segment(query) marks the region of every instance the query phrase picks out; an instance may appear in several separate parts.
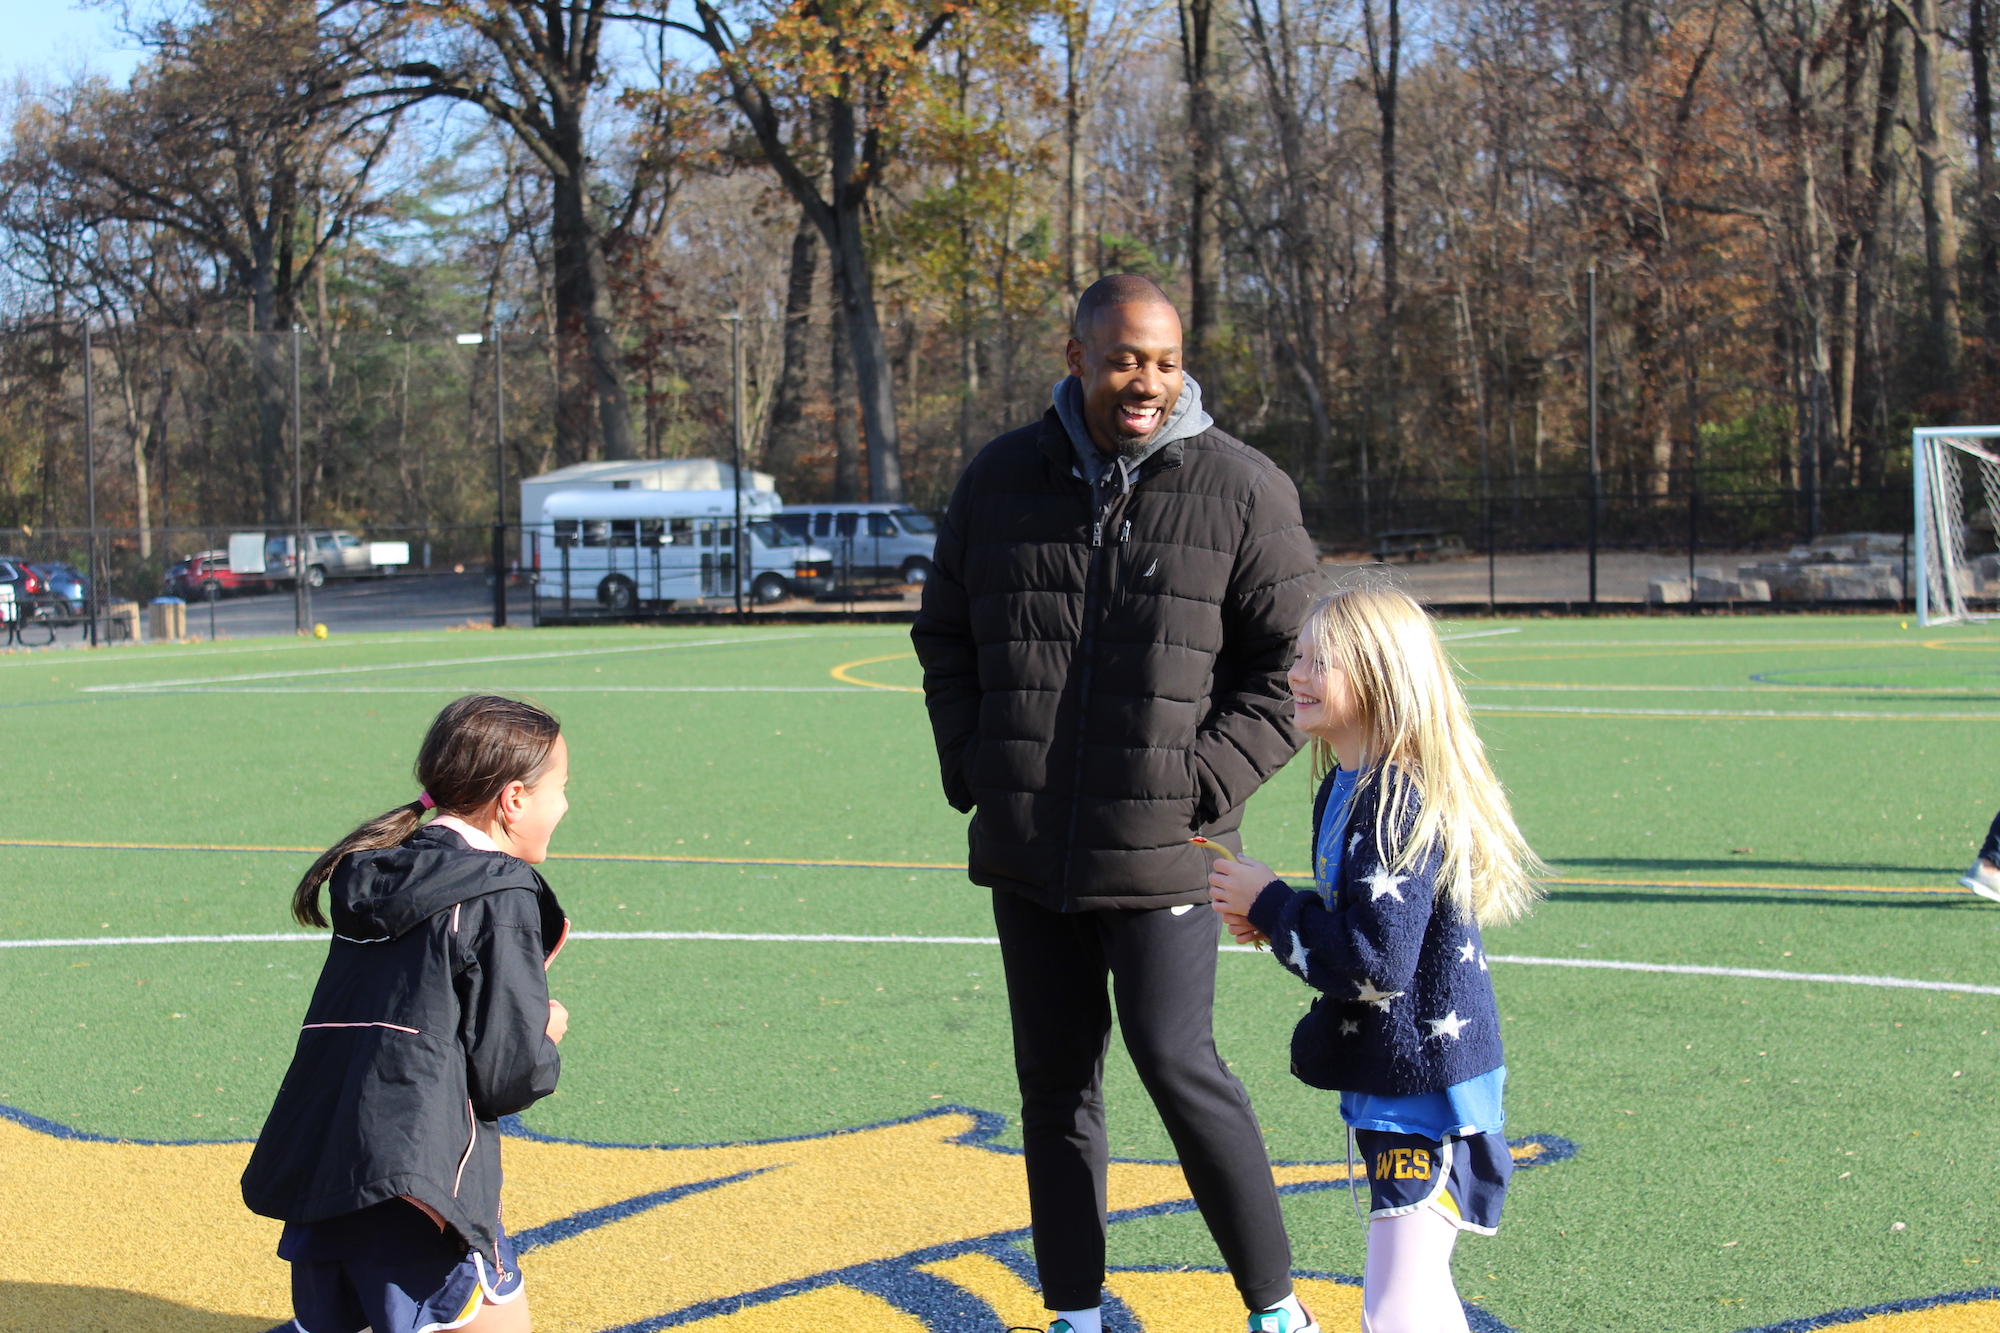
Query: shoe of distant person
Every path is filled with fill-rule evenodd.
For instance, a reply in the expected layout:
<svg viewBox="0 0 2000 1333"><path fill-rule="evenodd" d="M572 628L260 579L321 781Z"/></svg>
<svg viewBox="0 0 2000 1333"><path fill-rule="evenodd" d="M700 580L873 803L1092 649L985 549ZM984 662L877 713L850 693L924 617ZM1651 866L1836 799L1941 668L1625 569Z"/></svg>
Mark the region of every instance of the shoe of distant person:
<svg viewBox="0 0 2000 1333"><path fill-rule="evenodd" d="M2000 902L2000 869L1980 858L1975 860L1967 874L1957 882L1977 895L1995 902Z"/></svg>

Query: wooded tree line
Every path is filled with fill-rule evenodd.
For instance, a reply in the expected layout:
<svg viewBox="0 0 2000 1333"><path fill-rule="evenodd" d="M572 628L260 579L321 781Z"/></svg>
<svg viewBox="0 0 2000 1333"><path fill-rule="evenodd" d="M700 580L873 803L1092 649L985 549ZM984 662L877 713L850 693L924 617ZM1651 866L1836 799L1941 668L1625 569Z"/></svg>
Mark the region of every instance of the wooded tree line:
<svg viewBox="0 0 2000 1333"><path fill-rule="evenodd" d="M2000 184L1994 146L1991 0L344 0L205 0L137 30L149 56L127 87L83 76L15 87L0 178L0 252L10 318L0 340L0 523L58 526L82 521L83 322L89 321L101 513L117 527L285 521L291 510L294 411L310 518L356 524L476 522L491 515L495 394L514 476L589 458L726 455L740 335L746 442L788 497L941 500L981 443L1045 409L1069 302L1101 272L1154 275L1181 301L1190 363L1219 421L1287 466L1311 501L1353 505L1417 491L1576 495L1584 484L1586 272L1597 271L1602 454L1607 491L1634 501L1741 483L1815 494L1903 482L1910 425L1995 420L2000 382Z"/></svg>

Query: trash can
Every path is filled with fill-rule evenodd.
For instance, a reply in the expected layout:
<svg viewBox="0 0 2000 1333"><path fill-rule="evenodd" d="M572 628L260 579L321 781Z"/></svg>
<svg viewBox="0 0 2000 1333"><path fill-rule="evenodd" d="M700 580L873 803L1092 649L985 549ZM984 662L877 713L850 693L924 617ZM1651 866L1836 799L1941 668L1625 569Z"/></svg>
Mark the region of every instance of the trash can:
<svg viewBox="0 0 2000 1333"><path fill-rule="evenodd" d="M148 607L147 638L155 642L176 642L186 638L186 605L182 598L164 596L152 600Z"/></svg>

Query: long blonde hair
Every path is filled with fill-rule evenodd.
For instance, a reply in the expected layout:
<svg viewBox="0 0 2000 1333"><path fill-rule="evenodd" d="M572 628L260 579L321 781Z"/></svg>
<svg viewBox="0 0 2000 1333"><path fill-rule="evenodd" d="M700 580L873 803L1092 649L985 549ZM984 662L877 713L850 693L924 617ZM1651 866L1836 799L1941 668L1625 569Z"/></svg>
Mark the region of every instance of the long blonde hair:
<svg viewBox="0 0 2000 1333"><path fill-rule="evenodd" d="M1426 612L1408 595L1387 586L1360 585L1341 588L1321 598L1308 612L1304 635L1320 662L1344 671L1367 722L1366 753L1353 757L1366 768L1361 780L1384 785L1376 816L1376 843L1395 849L1391 870L1402 871L1436 842L1443 852L1437 889L1461 915L1487 927L1519 919L1541 895L1535 881L1548 871L1519 832L1503 788L1493 773L1445 651ZM1331 770L1337 758L1329 742L1314 738L1315 778ZM1412 792L1421 802L1413 827L1403 834Z"/></svg>

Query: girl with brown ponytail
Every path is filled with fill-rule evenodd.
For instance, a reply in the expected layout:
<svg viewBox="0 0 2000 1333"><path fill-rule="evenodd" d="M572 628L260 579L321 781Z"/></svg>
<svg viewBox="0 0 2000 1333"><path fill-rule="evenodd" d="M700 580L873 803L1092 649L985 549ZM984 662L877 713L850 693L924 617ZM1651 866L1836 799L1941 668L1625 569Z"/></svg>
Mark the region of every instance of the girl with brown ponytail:
<svg viewBox="0 0 2000 1333"><path fill-rule="evenodd" d="M530 1106L556 1087L567 1012L548 995L545 972L567 935L568 921L536 867L566 809L567 747L555 718L531 704L492 696L466 696L447 706L431 724L416 761L419 797L361 825L316 860L294 890L292 913L304 925L333 928L333 938L293 1059L242 1180L249 1208L286 1222L277 1253L292 1264L296 1326L311 1333L455 1329L476 1333L528 1333L528 1308L512 1246L500 1224L499 1118Z"/></svg>

